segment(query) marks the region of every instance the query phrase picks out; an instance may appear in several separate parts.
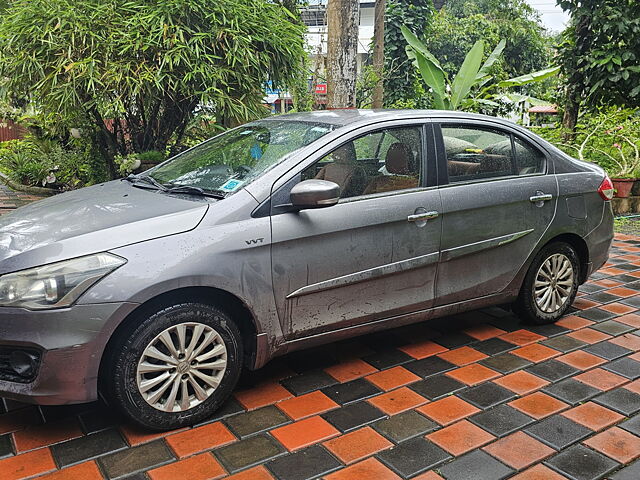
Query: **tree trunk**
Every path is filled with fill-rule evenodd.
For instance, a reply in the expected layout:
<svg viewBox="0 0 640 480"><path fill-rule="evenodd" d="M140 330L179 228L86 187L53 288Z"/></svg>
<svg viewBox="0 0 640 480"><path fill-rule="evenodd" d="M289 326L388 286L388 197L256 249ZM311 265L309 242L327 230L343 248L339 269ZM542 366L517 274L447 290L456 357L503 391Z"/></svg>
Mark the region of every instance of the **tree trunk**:
<svg viewBox="0 0 640 480"><path fill-rule="evenodd" d="M575 137L575 133L579 112L581 100L581 96L579 90L574 86L569 86L567 92L565 108L563 116L562 124L565 131L564 134L564 141L571 142Z"/></svg>
<svg viewBox="0 0 640 480"><path fill-rule="evenodd" d="M355 108L356 85L359 5L359 0L329 0L327 8L328 35L327 56L327 105L328 109L337 108Z"/></svg>
<svg viewBox="0 0 640 480"><path fill-rule="evenodd" d="M386 5L386 0L376 0L375 7L374 34L373 63L374 71L377 77L377 82L374 89L372 99L372 108L382 108L384 97L383 79L384 63L384 38L385 20L384 16Z"/></svg>

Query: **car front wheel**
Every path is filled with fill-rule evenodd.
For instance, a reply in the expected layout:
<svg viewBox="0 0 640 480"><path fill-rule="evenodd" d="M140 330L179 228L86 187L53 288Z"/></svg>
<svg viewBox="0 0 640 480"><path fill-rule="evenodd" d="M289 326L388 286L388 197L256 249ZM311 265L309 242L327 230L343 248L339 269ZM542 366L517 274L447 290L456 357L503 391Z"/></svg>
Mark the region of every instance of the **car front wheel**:
<svg viewBox="0 0 640 480"><path fill-rule="evenodd" d="M197 303L186 303L166 308L148 317L134 328L122 333L111 350L109 369L106 380L110 399L133 421L144 427L159 430L166 430L194 424L207 418L228 398L237 382L242 368L242 344L239 330L230 317L224 312L210 305Z"/></svg>
<svg viewBox="0 0 640 480"><path fill-rule="evenodd" d="M575 299L579 283L580 264L575 250L569 244L558 242L546 246L537 254L528 271L515 306L516 313L531 323L538 324L552 323L560 319L567 311Z"/></svg>

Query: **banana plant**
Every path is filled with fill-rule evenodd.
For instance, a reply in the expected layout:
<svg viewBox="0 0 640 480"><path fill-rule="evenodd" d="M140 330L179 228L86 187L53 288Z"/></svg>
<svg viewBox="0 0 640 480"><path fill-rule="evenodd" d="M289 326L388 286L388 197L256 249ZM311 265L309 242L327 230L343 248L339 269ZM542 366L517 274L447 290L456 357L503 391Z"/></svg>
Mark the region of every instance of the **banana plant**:
<svg viewBox="0 0 640 480"><path fill-rule="evenodd" d="M495 91L503 91L508 88L517 87L543 80L558 73L559 67L550 68L502 81L491 83L490 69L500 57L506 45L506 40L501 40L483 63L482 59L484 55L484 42L479 40L475 43L467 54L458 72L451 81L439 62L420 40L406 26L402 26L401 31L407 43L406 49L408 57L412 59L418 71L426 84L431 90L435 109L455 110L468 108L474 104L484 104L490 106L498 106L497 101L506 94ZM526 97L533 102L542 102L532 97ZM519 96L522 102L525 96Z"/></svg>

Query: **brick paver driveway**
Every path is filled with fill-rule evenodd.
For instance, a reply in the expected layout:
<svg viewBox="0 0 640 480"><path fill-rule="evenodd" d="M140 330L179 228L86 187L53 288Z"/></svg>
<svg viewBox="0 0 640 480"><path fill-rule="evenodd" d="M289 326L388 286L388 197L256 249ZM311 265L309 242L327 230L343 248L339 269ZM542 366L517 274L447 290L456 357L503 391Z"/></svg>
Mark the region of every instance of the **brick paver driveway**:
<svg viewBox="0 0 640 480"><path fill-rule="evenodd" d="M514 315L496 308L445 318L293 354L275 361L260 371L245 374L235 395L211 421L193 428L159 434L133 428L102 404L41 408L5 401L0 410L0 479L32 478L81 479L107 478L200 480L213 478L302 480L315 478L380 480L404 478L429 479L499 479L514 475L519 479L640 479L640 314L635 313L640 306L640 237L617 235L609 264L580 289L574 312L553 326L524 327Z"/></svg>

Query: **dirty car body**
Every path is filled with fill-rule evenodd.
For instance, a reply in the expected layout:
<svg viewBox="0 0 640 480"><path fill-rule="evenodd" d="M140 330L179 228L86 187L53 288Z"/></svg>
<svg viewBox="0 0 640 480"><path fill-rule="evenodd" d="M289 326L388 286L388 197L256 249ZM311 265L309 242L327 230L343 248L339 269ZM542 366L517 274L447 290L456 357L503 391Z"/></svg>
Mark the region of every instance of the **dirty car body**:
<svg viewBox="0 0 640 480"><path fill-rule="evenodd" d="M198 166L197 174L172 171L171 160L147 173L152 179L118 180L63 194L20 208L0 220L0 395L46 405L95 401L109 357L141 321L164 308L186 302L214 305L236 324L241 344L235 351L225 340L228 370L234 352L242 352L239 364L255 370L276 356L317 344L487 306L518 302L531 267L547 246L561 244L573 251L549 259L558 276L536 297L538 283L534 283L533 298L550 319L576 287L605 262L612 239L613 218L603 169L571 158L524 128L497 118L452 112L344 110L280 116L256 122L252 130L244 130L249 168ZM198 404L189 377L188 367L176 360L166 375L185 370L182 379L171 380L184 407ZM290 141L279 139L290 125L300 138L292 148L278 147ZM575 271L575 285L552 292L569 269ZM33 289L33 298L12 303L18 289ZM269 163L264 159L270 149L284 152ZM211 174L224 179L210 189ZM159 400L158 412L169 400ZM542 265L537 274L547 276Z"/></svg>

